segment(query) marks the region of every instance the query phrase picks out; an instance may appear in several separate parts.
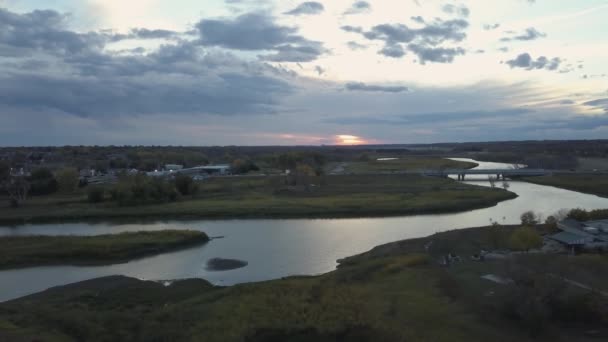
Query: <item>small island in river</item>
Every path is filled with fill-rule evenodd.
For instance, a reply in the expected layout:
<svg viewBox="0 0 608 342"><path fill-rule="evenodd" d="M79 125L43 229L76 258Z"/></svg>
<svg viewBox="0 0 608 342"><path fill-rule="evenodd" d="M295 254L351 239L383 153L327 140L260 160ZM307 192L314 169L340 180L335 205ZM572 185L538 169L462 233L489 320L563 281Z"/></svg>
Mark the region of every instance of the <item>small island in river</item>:
<svg viewBox="0 0 608 342"><path fill-rule="evenodd" d="M224 271L242 268L247 266L248 262L246 261L231 259L214 258L207 261L206 270L211 271Z"/></svg>

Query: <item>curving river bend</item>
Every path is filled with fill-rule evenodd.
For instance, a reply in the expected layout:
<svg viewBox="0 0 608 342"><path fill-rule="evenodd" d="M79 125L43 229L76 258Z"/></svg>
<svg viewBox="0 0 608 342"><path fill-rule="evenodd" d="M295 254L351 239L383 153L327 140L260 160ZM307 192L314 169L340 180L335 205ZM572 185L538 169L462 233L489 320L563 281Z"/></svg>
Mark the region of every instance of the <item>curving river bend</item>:
<svg viewBox="0 0 608 342"><path fill-rule="evenodd" d="M81 223L26 225L15 228L0 226L0 235L92 235L130 231L174 229L195 229L204 231L211 236L226 236L200 247L138 260L118 265L87 267L65 266L38 267L14 270L0 271L0 301L12 299L51 287L108 275L122 275L150 280L162 280L200 277L219 285L268 280L291 275L313 275L335 270L337 259L367 251L377 245L399 240L426 236L441 231L487 225L492 220L508 224L518 223L522 212L530 210L541 213L546 217L563 208L579 208L591 209L608 208L608 199L561 189L522 182L510 182L510 191L517 193L519 198L502 202L494 207L459 213L382 218L248 220L189 221L185 222L173 221L139 224L93 224ZM248 267L224 272L212 272L205 270L206 261L216 257L249 261ZM507 164L474 161L480 164L478 168L500 169L511 166ZM465 182L489 186L487 179L480 178Z"/></svg>

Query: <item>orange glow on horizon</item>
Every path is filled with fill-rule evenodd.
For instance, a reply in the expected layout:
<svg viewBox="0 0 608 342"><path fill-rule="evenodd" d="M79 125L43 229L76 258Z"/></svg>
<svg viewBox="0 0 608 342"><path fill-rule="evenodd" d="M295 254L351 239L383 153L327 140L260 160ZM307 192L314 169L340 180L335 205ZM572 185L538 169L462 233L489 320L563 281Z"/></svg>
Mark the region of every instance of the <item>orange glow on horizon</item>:
<svg viewBox="0 0 608 342"><path fill-rule="evenodd" d="M336 138L336 143L339 145L359 145L366 144L369 143L362 138L357 136L351 135L337 135Z"/></svg>

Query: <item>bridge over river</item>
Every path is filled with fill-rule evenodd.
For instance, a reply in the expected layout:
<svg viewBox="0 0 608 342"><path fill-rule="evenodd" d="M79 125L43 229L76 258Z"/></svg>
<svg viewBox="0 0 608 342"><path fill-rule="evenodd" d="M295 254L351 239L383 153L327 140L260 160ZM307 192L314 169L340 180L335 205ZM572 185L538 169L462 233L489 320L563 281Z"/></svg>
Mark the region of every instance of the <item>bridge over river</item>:
<svg viewBox="0 0 608 342"><path fill-rule="evenodd" d="M543 169L443 169L441 170L427 170L423 171L423 174L428 176L445 177L452 175L457 175L459 180L465 180L466 175L496 175L497 179L511 177L528 177L543 176L549 174L549 172Z"/></svg>

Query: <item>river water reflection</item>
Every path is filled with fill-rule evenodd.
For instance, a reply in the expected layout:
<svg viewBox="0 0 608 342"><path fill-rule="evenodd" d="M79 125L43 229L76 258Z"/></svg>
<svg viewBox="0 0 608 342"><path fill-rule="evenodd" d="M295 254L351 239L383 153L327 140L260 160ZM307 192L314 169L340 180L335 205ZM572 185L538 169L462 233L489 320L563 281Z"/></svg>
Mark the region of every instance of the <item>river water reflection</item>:
<svg viewBox="0 0 608 342"><path fill-rule="evenodd" d="M0 235L26 235L30 234L61 235L73 234L90 235L130 231L174 229L195 229L204 231L211 236L226 236L200 247L138 260L119 265L88 267L63 266L39 267L0 272L0 302L43 290L49 287L110 275L122 275L151 280L175 279L199 277L220 285L267 280L292 275L313 275L335 270L337 259L367 251L377 245L398 240L425 236L441 231L487 225L492 220L508 224L518 223L521 212L533 210L547 216L561 209L578 207L588 209L608 208L608 199L556 188L520 182L510 182L509 190L518 194L518 198L502 202L494 207L453 214L441 214L383 218L333 219L309 219L265 220L173 221L136 224L94 224L80 223L27 225L14 228L0 226ZM249 261L248 267L224 272L210 272L205 269L206 261L216 257ZM508 164L478 162L481 168L507 168ZM482 177L477 180L470 180L465 183L489 186L488 180Z"/></svg>

